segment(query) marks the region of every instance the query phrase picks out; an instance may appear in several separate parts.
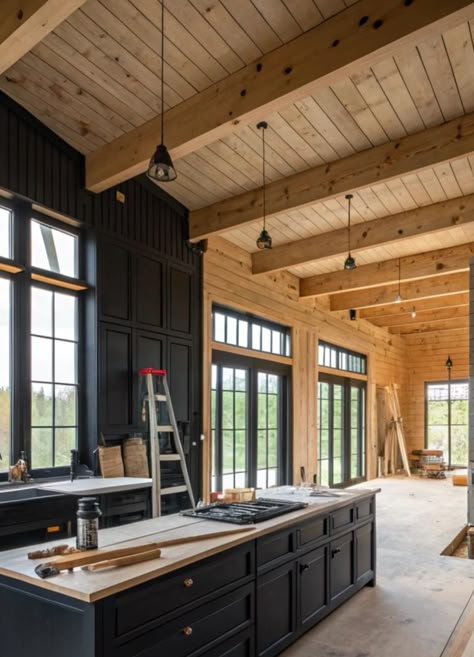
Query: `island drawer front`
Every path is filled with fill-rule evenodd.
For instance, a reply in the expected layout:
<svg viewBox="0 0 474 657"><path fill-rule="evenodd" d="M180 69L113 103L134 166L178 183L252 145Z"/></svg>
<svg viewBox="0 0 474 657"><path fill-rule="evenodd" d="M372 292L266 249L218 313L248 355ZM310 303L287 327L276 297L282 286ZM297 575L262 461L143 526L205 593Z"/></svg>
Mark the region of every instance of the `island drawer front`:
<svg viewBox="0 0 474 657"><path fill-rule="evenodd" d="M152 630L142 634L131 641L116 641L106 652L106 657L187 657L191 655L226 655L225 650L219 652L220 644L236 634L251 627L254 621L255 595L255 587L253 582L197 607ZM234 655L246 654L236 651Z"/></svg>
<svg viewBox="0 0 474 657"><path fill-rule="evenodd" d="M371 497L357 504L356 505L356 522L363 521L367 520L374 515L375 498Z"/></svg>
<svg viewBox="0 0 474 657"><path fill-rule="evenodd" d="M285 530L263 537L257 540L256 554L257 566L259 570L263 568L273 567L283 562L295 552L295 538L294 529L285 529Z"/></svg>
<svg viewBox="0 0 474 657"><path fill-rule="evenodd" d="M329 536L329 519L327 515L317 518L301 526L297 531L297 548L302 549L318 543L321 540Z"/></svg>
<svg viewBox="0 0 474 657"><path fill-rule="evenodd" d="M254 634L251 628L243 632L240 632L236 635L220 644L216 647L204 653L200 653L199 657L254 657L255 652L254 643Z"/></svg>
<svg viewBox="0 0 474 657"><path fill-rule="evenodd" d="M190 604L207 595L217 593L227 586L237 584L254 577L254 542L252 541L243 545L181 569L177 572L162 577L119 594L110 600L111 609L109 611L113 618L113 633L116 638L154 621L159 621L167 614Z"/></svg>
<svg viewBox="0 0 474 657"><path fill-rule="evenodd" d="M330 513L330 533L333 535L349 528L354 525L354 507L353 505L347 506Z"/></svg>

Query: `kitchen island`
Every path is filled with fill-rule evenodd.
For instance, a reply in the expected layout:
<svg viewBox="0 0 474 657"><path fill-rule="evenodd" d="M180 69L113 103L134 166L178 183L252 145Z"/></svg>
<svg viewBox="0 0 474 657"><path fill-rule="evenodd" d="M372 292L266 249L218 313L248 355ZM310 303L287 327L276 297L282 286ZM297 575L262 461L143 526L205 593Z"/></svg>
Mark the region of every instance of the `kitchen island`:
<svg viewBox="0 0 474 657"><path fill-rule="evenodd" d="M26 559L27 548L0 553L0 635L4 654L43 657L180 657L272 657L294 642L299 636L367 584L375 585L375 489L353 489L330 496L307 497L308 507L258 524L246 532L234 525L174 515L100 531L100 547L122 547L193 535L204 537L196 542L164 548L159 559L122 568L95 572L78 569L41 580L34 572L36 562ZM212 533L233 529L232 535L213 538ZM279 497L295 500L288 488ZM265 492L266 496L279 495L273 489Z"/></svg>

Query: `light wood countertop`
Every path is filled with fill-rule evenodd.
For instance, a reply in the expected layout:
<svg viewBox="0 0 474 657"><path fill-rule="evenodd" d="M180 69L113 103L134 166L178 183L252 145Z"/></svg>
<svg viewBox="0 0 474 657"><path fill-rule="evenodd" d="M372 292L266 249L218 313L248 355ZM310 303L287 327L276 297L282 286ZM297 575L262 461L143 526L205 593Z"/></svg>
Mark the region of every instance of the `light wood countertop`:
<svg viewBox="0 0 474 657"><path fill-rule="evenodd" d="M161 557L155 560L120 568L94 572L78 569L44 579L39 578L33 570L42 560L27 560L27 553L35 549L42 549L60 544L75 544L75 539L59 540L34 546L25 547L0 553L0 575L25 582L36 587L59 593L87 602L93 602L166 574L258 537L308 520L312 517L329 512L377 493L381 489L357 488L338 498L306 498L307 507L255 525L252 531L241 532L239 526L225 523L180 516L179 514L152 519L99 531L99 547L122 547L193 535L202 536L204 540L186 544L163 548ZM224 530L234 530L235 534L212 539L212 534ZM274 496L295 501L302 497L280 493ZM263 497L272 497L271 491L264 491Z"/></svg>

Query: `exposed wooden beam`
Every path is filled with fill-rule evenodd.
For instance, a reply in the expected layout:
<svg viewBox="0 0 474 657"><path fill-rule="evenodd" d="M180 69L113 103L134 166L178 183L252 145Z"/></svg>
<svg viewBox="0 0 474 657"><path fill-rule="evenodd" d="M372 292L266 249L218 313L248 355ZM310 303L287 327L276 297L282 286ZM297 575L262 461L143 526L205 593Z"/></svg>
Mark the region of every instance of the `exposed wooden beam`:
<svg viewBox="0 0 474 657"><path fill-rule="evenodd" d="M174 160L232 133L237 125L254 122L324 87L400 50L466 21L474 15L474 8L469 0L450 0L446 2L419 0L404 3L398 0L360 0L356 4L335 15L302 35L169 110L165 116L166 143ZM98 192L144 171L151 155L160 138L160 117L156 117L87 157L86 184L88 189Z"/></svg>
<svg viewBox="0 0 474 657"><path fill-rule="evenodd" d="M335 272L331 272L302 279L300 283L300 297L308 297L378 286L398 281L400 263L400 275L402 281L414 280L427 277L469 270L469 260L474 254L474 242L461 245L420 254L390 260L357 267L357 269L347 271L343 269Z"/></svg>
<svg viewBox="0 0 474 657"><path fill-rule="evenodd" d="M266 216L269 217L336 197L349 191L353 192L368 186L431 167L437 164L472 154L474 150L474 112L442 125L357 153L345 158L309 169L269 184L266 189ZM190 213L190 239L198 240L262 219L263 203L262 187L218 202ZM263 263L272 262L274 258L270 250L256 255L256 260Z"/></svg>
<svg viewBox="0 0 474 657"><path fill-rule="evenodd" d="M395 327L389 328L389 332L398 335L405 335L439 331L468 330L469 326L469 317L461 318L436 322L430 322L413 326L407 325L409 326Z"/></svg>
<svg viewBox="0 0 474 657"><path fill-rule="evenodd" d="M469 290L469 272L461 272L442 276L432 277L401 284L401 296L405 303L413 300L464 292ZM351 308L360 308L395 303L395 299L398 293L398 284L391 284L386 286L382 286L351 292L337 294L330 296L330 310L347 310Z"/></svg>
<svg viewBox="0 0 474 657"><path fill-rule="evenodd" d="M416 311L416 316L413 318L411 313L401 313L398 315L392 315L388 317L370 319L372 324L382 327L394 327L407 325L408 326L445 320L459 318L463 318L469 315L469 305L453 307L442 308L435 310L421 310L416 309L416 304L414 304Z"/></svg>
<svg viewBox="0 0 474 657"><path fill-rule="evenodd" d="M0 75L12 66L60 24L79 8L87 0L1 0L0 5Z"/></svg>
<svg viewBox="0 0 474 657"><path fill-rule="evenodd" d="M463 292L444 296L424 299L416 301L417 312L422 311L434 310L448 308L454 308L460 306L467 306L469 303L469 292ZM404 302L403 300L401 304L390 303L390 304L360 309L358 313L359 318L371 321L378 318L386 318L399 315L401 313L410 313L414 304L411 302Z"/></svg>
<svg viewBox="0 0 474 657"><path fill-rule="evenodd" d="M408 238L424 235L474 221L474 194L453 199L447 201L353 225L351 232L351 250L354 254L359 250L370 247L381 246ZM252 254L252 270L254 274L264 273L284 269L307 262L338 255L345 256L347 249L347 229L343 228L282 245L266 251Z"/></svg>

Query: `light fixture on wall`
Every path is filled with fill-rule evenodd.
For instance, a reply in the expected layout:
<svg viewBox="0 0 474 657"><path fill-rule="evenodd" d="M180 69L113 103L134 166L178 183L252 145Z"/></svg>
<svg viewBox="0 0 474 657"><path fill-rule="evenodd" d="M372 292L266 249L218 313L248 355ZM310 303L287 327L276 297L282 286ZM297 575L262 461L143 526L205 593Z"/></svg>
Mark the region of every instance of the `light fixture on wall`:
<svg viewBox="0 0 474 657"><path fill-rule="evenodd" d="M177 179L177 173L167 148L164 143L164 9L164 0L161 0L161 142L157 147L155 152L151 158L147 172L147 176L152 180L156 182L169 182Z"/></svg>
<svg viewBox="0 0 474 657"><path fill-rule="evenodd" d="M416 311L416 310L415 306L412 307L411 316L414 320L415 319L417 314Z"/></svg>
<svg viewBox="0 0 474 657"><path fill-rule="evenodd" d="M398 262L398 292L396 297L395 298L395 303L401 303L402 299L401 292L401 260L399 257Z"/></svg>
<svg viewBox="0 0 474 657"><path fill-rule="evenodd" d="M263 182L262 186L263 200L263 228L256 242L257 247L261 250L266 249L272 249L272 239L267 230L266 229L266 183L265 166L266 162L265 155L265 131L268 127L268 122L262 121L257 124L257 129L262 129L262 170Z"/></svg>
<svg viewBox="0 0 474 657"><path fill-rule="evenodd" d="M351 202L353 195L348 193L345 197L348 202L348 255L344 263L344 270L352 270L357 267L355 259L351 256Z"/></svg>

